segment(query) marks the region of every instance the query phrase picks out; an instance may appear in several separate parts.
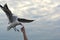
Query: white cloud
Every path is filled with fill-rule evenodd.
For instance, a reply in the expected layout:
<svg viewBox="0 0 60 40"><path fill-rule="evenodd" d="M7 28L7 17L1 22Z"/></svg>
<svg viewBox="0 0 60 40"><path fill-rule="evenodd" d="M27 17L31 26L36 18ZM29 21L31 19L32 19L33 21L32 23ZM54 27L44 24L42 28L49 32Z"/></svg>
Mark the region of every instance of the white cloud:
<svg viewBox="0 0 60 40"><path fill-rule="evenodd" d="M12 1L12 0L9 0L7 1L5 0L12 9L11 10L13 11L13 13L16 13L17 15L21 15L21 16L23 15L24 16L25 13L26 13L26 16L29 15L29 14L33 16L35 15L35 16L42 16L45 17L46 16L48 17L49 15L53 14L53 13L55 9L54 8L57 7L59 4L58 2L55 2L51 0L30 0L29 2L28 0L25 1L19 1L19 0L16 1L16 0ZM25 13L23 13L23 10ZM32 15L32 14L34 14L34 15ZM34 10L33 10L34 7ZM19 13L16 12L19 12ZM15 4L17 4L15 5ZM29 12L31 12L29 13ZM19 14L19 13L21 13ZM33 13L31 14L31 13ZM10 4L10 5L9 4ZM28 10L29 10L29 11ZM52 17L53 17L53 16Z"/></svg>
<svg viewBox="0 0 60 40"><path fill-rule="evenodd" d="M0 4L4 5L7 2L9 8L10 8L11 11L16 15L21 18L22 17L22 18L27 18L27 19L35 19L35 21L30 24L24 26L27 27L27 29L32 29L32 31L30 32L30 30L28 30L29 33L31 33L30 35L32 35L32 32L33 34L35 33L36 35L39 35L39 37L43 38L44 39L45 38L45 40L48 38L52 38L55 39L55 38L52 37L58 37L58 34L60 36L60 34L57 33L58 32L60 33L59 31L60 31L59 29L60 29L60 0L0 0ZM0 17L2 22L3 21L3 23L5 22L3 20L5 20L6 21L5 18L7 19L6 16L3 11L0 11ZM43 36L42 37L39 35L41 33ZM36 32L38 32L38 34L36 34ZM38 40L41 40L37 38ZM48 34L48 36L46 36ZM56 38L57 40L58 38ZM2 25L5 26L5 25ZM38 36L35 36L38 37ZM54 36L54 35L56 35ZM50 36L48 37L48 36ZM35 37L34 38L35 39ZM43 38L43 37L45 37ZM43 34L42 33L43 33ZM60 38L59 39L60 39Z"/></svg>
<svg viewBox="0 0 60 40"><path fill-rule="evenodd" d="M52 15L50 18L53 20L54 20L59 17L60 17L60 14L54 14L56 15Z"/></svg>
<svg viewBox="0 0 60 40"><path fill-rule="evenodd" d="M6 3L7 1L9 7L14 14L20 15L21 17L28 17L29 18L31 17L32 18L36 17L36 16L39 16L38 19L41 16L42 16L41 19L45 19L46 18L47 20L54 19L55 20L55 18L58 18L59 16L56 15L55 14L57 14L57 11L55 11L56 9L55 9L60 4L58 1L56 2L54 0L52 1L52 0L25 0L24 2L23 0L14 0L13 2L12 0L3 0L1 1L2 3L1 4L4 2ZM54 13L54 10L56 13ZM17 13L17 12L19 12ZM55 16L54 15L55 15ZM30 16L30 17L29 17Z"/></svg>

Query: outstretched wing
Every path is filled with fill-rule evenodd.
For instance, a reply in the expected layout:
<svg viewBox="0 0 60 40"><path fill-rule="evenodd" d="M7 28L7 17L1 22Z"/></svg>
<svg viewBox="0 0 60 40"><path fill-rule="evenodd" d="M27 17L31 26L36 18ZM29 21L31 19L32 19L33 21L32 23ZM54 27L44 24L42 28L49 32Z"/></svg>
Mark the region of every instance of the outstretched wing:
<svg viewBox="0 0 60 40"><path fill-rule="evenodd" d="M18 18L17 20L20 22L27 23L35 21L34 20L22 19Z"/></svg>
<svg viewBox="0 0 60 40"><path fill-rule="evenodd" d="M4 8L1 4L0 6L2 9L6 14L10 22L13 22L12 17L13 14L12 13L9 9L6 3L4 6Z"/></svg>

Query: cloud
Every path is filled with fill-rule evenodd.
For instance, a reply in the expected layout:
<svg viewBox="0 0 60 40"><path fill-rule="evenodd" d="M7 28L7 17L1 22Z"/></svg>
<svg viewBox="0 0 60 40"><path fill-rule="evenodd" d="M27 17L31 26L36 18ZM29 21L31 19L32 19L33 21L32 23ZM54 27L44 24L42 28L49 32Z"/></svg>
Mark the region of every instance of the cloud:
<svg viewBox="0 0 60 40"><path fill-rule="evenodd" d="M38 37L38 36L41 37L41 39L43 38L43 39L47 39L48 38L48 40L49 40L49 37L51 40L52 38L55 39L55 38L58 39L58 38L60 39L58 36L59 35L60 36L60 32L59 32L60 30L59 29L60 29L60 0L14 0L12 1L12 0L0 0L0 4L4 5L6 3L8 4L9 9L12 11L13 14L17 15L18 17L20 17L20 18L34 19L35 21L31 23L31 24L25 25L26 28L28 28L26 30L28 29L28 33L29 35L33 35L34 39L35 39L36 35L39 35L37 36ZM4 24L4 19L6 23L7 18L4 12L0 9L0 20L2 21L3 20L3 22L2 22ZM36 39L41 40L39 38ZM29 29L31 29L30 31ZM57 36L58 38L56 38ZM2 25L5 26L5 25ZM37 33L39 33L37 34ZM34 36L35 35L35 37ZM42 36L42 35L44 35ZM5 20L6 19L6 20ZM40 34L41 34L41 35ZM55 38L54 38L55 37Z"/></svg>
<svg viewBox="0 0 60 40"><path fill-rule="evenodd" d="M60 14L54 14L56 15L52 15L50 18L53 20L57 20L55 19L60 17Z"/></svg>
<svg viewBox="0 0 60 40"><path fill-rule="evenodd" d="M57 20L60 14L57 14L57 11L54 10L60 10L59 9L59 7L57 7L60 3L58 1L56 2L53 0L54 1L50 0L24 0L26 1L20 0L13 0L15 1L9 0L1 0L1 2L0 0L1 4L5 5L3 4L6 3L7 1L8 6L12 12L13 13L16 15L20 16L24 18L27 18L41 20L45 19L46 20L53 20L54 19L55 20L56 18ZM3 2L4 2L5 3L3 3ZM17 12L18 12L18 13L17 14ZM37 18L38 18L39 19L37 19ZM58 8L58 9L57 9L57 8Z"/></svg>
<svg viewBox="0 0 60 40"><path fill-rule="evenodd" d="M22 18L28 18L28 19L37 19L39 21L39 20L45 20L48 21L49 20L49 21L53 21L59 19L60 14L57 14L58 13L57 11L59 11L59 7L57 7L60 3L57 1L56 3L54 0L52 1L52 0L25 0L24 2L23 0L14 0L13 2L12 0L2 0L1 2L2 2L1 4L4 2L5 3L7 2L8 6L12 12L13 13L19 17L22 17ZM3 5L4 5L4 4ZM60 12L59 12L60 13ZM38 18L38 19L37 18Z"/></svg>

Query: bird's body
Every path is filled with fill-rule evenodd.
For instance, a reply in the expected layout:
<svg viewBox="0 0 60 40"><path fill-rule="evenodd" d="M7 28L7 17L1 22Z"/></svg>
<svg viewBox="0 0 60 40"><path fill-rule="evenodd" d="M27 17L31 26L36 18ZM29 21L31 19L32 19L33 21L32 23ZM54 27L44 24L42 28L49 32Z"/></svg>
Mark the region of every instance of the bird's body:
<svg viewBox="0 0 60 40"><path fill-rule="evenodd" d="M3 11L4 11L7 16L9 20L9 24L10 24L7 28L9 31L12 27L15 31L17 30L18 31L20 30L16 29L16 26L19 25L23 26L22 23L22 22L25 23L29 23L35 20L29 20L21 18L17 18L19 17L13 15L11 11L9 9L6 3L4 6L4 8L1 4L0 6Z"/></svg>

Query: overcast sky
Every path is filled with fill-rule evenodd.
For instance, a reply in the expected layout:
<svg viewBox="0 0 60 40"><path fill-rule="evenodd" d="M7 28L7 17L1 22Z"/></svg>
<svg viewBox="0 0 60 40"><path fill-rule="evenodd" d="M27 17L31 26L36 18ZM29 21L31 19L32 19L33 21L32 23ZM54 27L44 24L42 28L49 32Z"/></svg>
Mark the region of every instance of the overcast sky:
<svg viewBox="0 0 60 40"><path fill-rule="evenodd" d="M56 39L56 40L60 40L60 0L0 0L0 3L1 5L4 5L5 3L7 3L7 5L8 5L9 9L12 11L13 14L18 16L18 17L20 17L20 18L33 19L33 20L36 20L33 22L28 24L24 24L26 28L27 33L29 35L29 40L55 40ZM14 31L13 32L11 31L8 33L5 28L5 31L3 29L8 25L8 22L7 22L8 20L4 12L1 10L1 8L0 8L0 26L1 26L0 29L3 30L3 32L1 32L1 34L0 34L2 37L1 38L2 38L1 40L4 40L3 38L5 38L7 40L8 39L9 40L7 37L6 38L4 36L2 36L4 34L4 35L7 35L7 34L5 34L6 32L9 34L8 36L11 35ZM14 34L14 36L9 36L12 37L13 39L10 39L10 40L17 40L19 38L17 37L17 39L14 39L15 37L14 36L18 36ZM11 33L10 35L9 33ZM35 36L37 37L35 38ZM21 40L22 38L20 39ZM5 23L7 23L5 24ZM4 26L6 26L4 27ZM7 20L7 21L6 21ZM28 31L27 31L28 30ZM3 33L3 34L2 33ZM17 33L18 34L18 33ZM21 35L22 36L22 35Z"/></svg>

